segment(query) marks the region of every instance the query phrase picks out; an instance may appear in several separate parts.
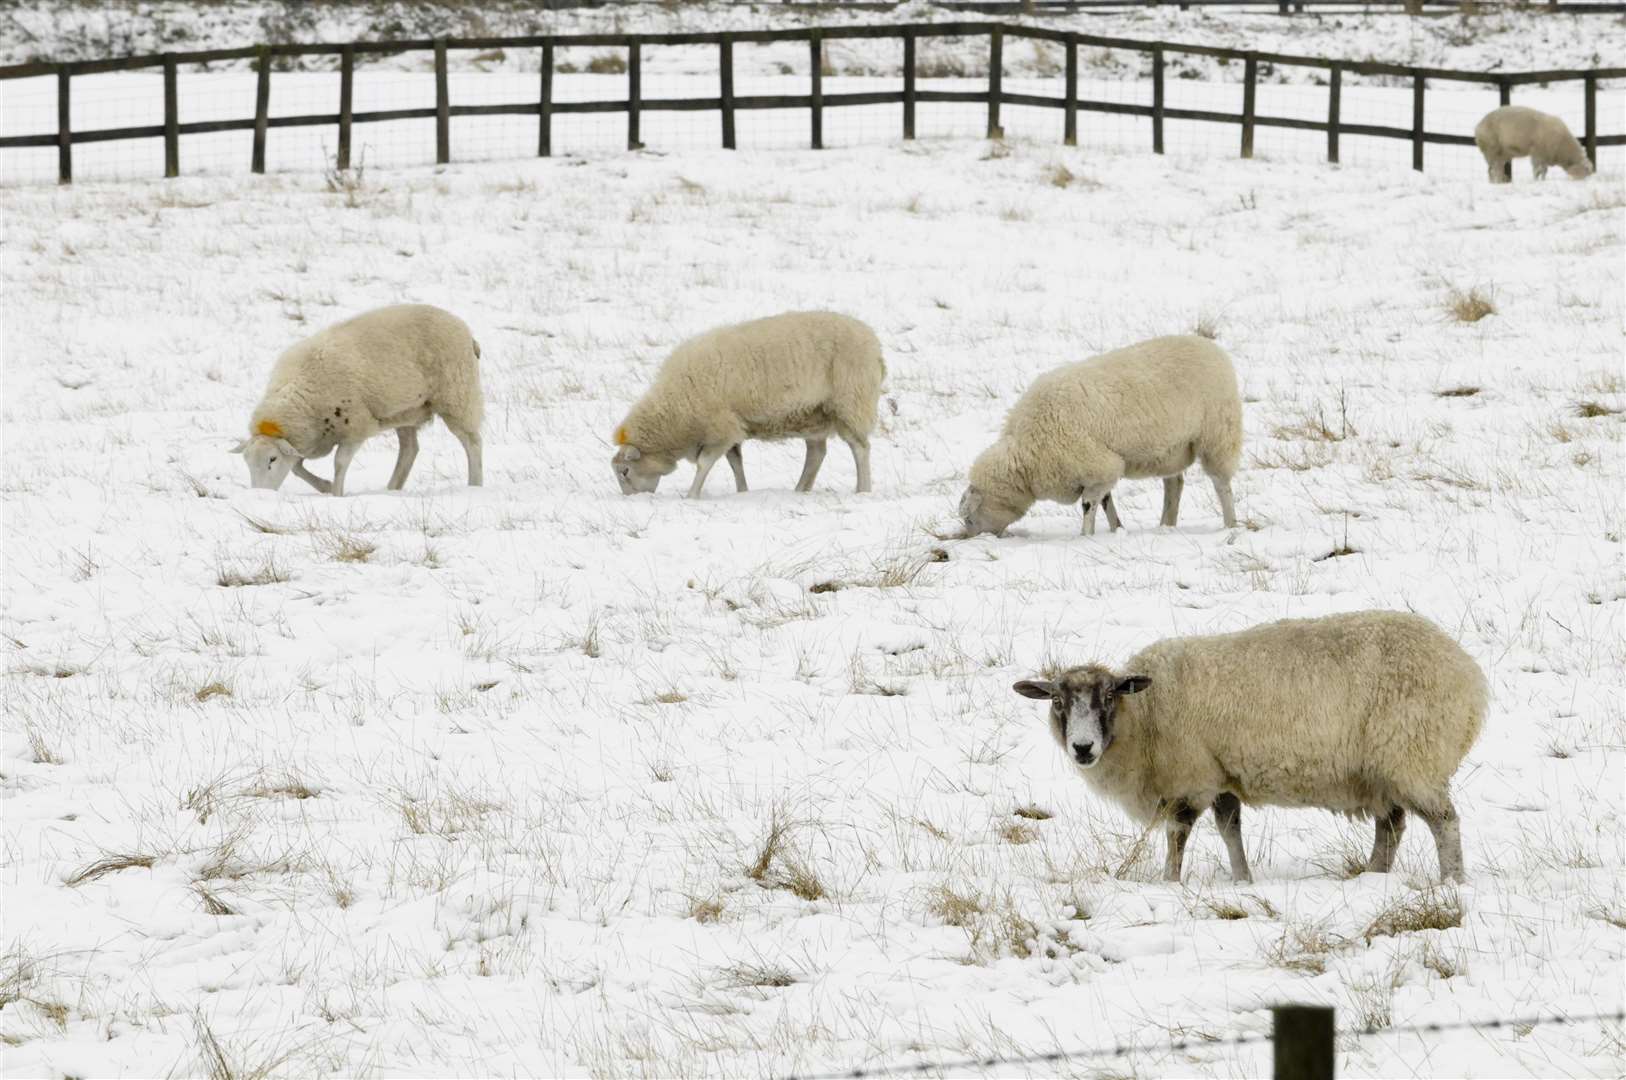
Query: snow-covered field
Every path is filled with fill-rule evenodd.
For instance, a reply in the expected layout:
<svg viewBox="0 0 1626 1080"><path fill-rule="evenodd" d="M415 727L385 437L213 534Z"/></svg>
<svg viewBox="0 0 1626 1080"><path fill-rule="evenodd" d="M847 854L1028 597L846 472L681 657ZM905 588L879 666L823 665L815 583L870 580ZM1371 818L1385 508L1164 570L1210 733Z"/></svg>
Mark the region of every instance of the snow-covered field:
<svg viewBox="0 0 1626 1080"><path fill-rule="evenodd" d="M1502 187L1395 170L1075 150L1018 139L826 150L699 151L369 172L348 191L300 173L2 191L4 366L4 930L0 1017L6 1075L748 1075L1136 1041L1130 1058L1031 1068L1070 1076L1257 1075L1268 1069L1269 1043L1168 1052L1160 1044L1267 1031L1272 1002L1332 1002L1347 1027L1618 1009L1625 970L1623 638L1623 191L1621 174ZM1411 608L1445 625L1488 670L1496 699L1486 732L1458 776L1470 884L1440 891L1426 829L1411 830L1393 876L1350 876L1371 827L1315 812L1251 811L1244 825L1258 884L1232 887L1210 822L1198 826L1183 888L1159 882L1161 844L1086 792L1012 682L1052 663L1123 657L1154 637L1369 606ZM966 467L1028 380L1047 367L1141 338L1203 326L1236 356L1247 403L1239 530L1223 531L1206 484L1191 483L1179 528L1157 529L1158 484L1121 485L1126 532L1080 538L1076 508L1043 507L1002 539L947 540ZM705 500L681 501L685 467L654 496L621 497L608 467L608 435L672 343L718 322L812 305L850 311L877 327L890 363L871 496L852 495L852 462L837 445L813 495L792 494L800 446L747 446L748 495L717 470ZM398 299L439 303L467 317L485 349L487 487L466 489L456 441L434 426L405 492L386 494L390 439L362 450L345 499L248 490L234 443L277 350L326 323ZM1340 1076L1616 1076L1626 1059L1618 1024L1340 1039ZM1471 323L1452 313L1473 292L1495 312Z"/></svg>

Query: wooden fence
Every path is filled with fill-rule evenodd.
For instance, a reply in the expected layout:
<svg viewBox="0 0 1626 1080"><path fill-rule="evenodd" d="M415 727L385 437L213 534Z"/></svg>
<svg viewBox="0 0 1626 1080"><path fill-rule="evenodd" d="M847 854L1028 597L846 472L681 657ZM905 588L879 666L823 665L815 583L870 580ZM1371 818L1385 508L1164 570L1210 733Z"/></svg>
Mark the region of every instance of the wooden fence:
<svg viewBox="0 0 1626 1080"><path fill-rule="evenodd" d="M721 147L735 149L735 114L742 110L780 109L807 110L811 148L822 148L825 109L894 103L901 106L901 137L915 138L917 106L922 103L968 103L986 106L988 137L1002 136L1001 110L1004 105L1045 107L1062 113L1062 142L1076 146L1079 111L1147 117L1152 152L1163 153L1165 121L1184 120L1238 125L1240 156L1252 157L1257 128L1268 127L1325 132L1327 161L1338 162L1341 136L1357 135L1410 141L1413 168L1423 170L1427 144L1474 145L1470 135L1429 131L1425 125L1428 82L1457 81L1497 87L1505 105L1518 85L1582 82L1584 95L1583 145L1595 165L1599 147L1626 145L1626 134L1598 131L1597 98L1599 81L1626 78L1626 68L1484 73L1310 57L1170 42L1152 42L993 22L948 23L653 34L588 34L261 46L64 63L31 63L0 67L0 80L56 76L57 131L0 137L0 149L57 146L60 183L72 182L74 144L137 139L163 139L166 178L181 174L180 136L252 129L251 171L262 174L270 128L336 126L338 169L349 169L354 125L420 118L435 121L437 163L452 161L451 117L518 115L537 117L537 155L551 155L553 117L571 113L625 113L627 147L639 149L642 113L664 110L718 112ZM70 119L72 80L79 75L162 67L165 122L156 125L74 131ZM448 85L448 55L452 50L539 49L538 97L524 103L452 105ZM176 72L183 65L255 60L258 84L253 118L180 123ZM434 107L358 112L351 109L357 56L432 52L436 91ZM903 49L902 85L898 90L826 93L823 88L823 48L827 40L898 37ZM1239 113L1165 106L1165 58L1173 53L1243 62L1242 109ZM647 99L642 95L641 51L645 45L716 45L720 93L716 97ZM337 113L270 117L270 88L275 58L336 54L341 74ZM809 93L785 96L735 95L733 50L736 43L805 42L810 60ZM556 101L553 92L556 50L567 46L626 49L627 98L623 100ZM1135 51L1151 57L1151 104L1082 99L1078 97L1079 47ZM986 90L921 89L917 83L916 42L929 37L987 38L988 75ZM1325 73L1329 96L1325 121L1261 115L1255 109L1259 65L1314 68ZM1348 123L1339 116L1344 74L1409 79L1413 91L1411 127ZM1062 97L1007 92L1003 87L1003 51L1007 39L1049 42L1065 49L1065 83Z"/></svg>

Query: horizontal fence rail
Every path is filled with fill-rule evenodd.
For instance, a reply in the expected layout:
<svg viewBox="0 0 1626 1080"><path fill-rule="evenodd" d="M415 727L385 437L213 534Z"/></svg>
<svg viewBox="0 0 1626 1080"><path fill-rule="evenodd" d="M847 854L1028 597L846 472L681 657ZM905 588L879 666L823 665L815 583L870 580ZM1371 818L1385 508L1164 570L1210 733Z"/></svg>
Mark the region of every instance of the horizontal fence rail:
<svg viewBox="0 0 1626 1080"><path fill-rule="evenodd" d="M1076 145L1079 111L1145 117L1150 121L1150 149L1162 154L1165 121L1180 120L1238 125L1240 157L1252 157L1257 128L1281 128L1326 133L1328 161L1338 162L1341 136L1363 136L1410 141L1413 169L1424 169L1427 145L1474 145L1472 136L1427 130L1426 90L1432 80L1496 87L1505 105L1517 86L1579 81L1585 96L1583 146L1596 167L1598 147L1626 146L1626 133L1598 131L1596 97L1600 81L1626 79L1626 67L1489 73L1326 58L1165 41L1148 41L997 22L980 21L650 34L608 33L273 45L58 63L27 63L0 67L0 80L55 76L58 99L58 130L0 137L0 149L57 147L59 182L72 182L74 145L132 139L163 139L165 177L181 174L181 136L230 131L253 131L250 171L263 173L270 129L321 126L337 129L336 168L349 168L354 126L397 120L434 120L437 163L452 161L452 117L514 115L536 117L538 156L551 155L553 117L581 113L624 113L628 149L641 149L640 120L647 111L717 111L723 149L735 148L735 115L742 110L807 110L811 148L823 147L823 110L863 105L900 104L902 139L913 139L918 103L984 104L989 138L1001 137L1000 109L1005 105L1051 108L1063 113L1062 140ZM76 131L70 121L71 82L76 76L160 68L163 76L163 123ZM451 102L447 55L453 51L537 49L541 60L537 98L528 101L462 105ZM182 66L252 59L257 76L254 117L179 123L177 72ZM414 53L431 53L435 84L434 106L361 111L352 108L356 58ZM899 38L904 58L901 85L897 90L826 92L822 86L824 47L831 40ZM718 47L718 96L649 99L641 93L641 57L644 46L711 45ZM1165 59L1171 54L1216 58L1243 64L1241 113L1165 105ZM268 115L274 59L297 56L337 56L341 86L336 112L285 116ZM734 91L733 49L736 45L804 41L811 61L807 94L741 96ZM603 100L556 100L553 90L556 50L568 47L620 48L626 51L627 97ZM1084 47L1138 52L1150 58L1152 88L1150 105L1080 98L1078 51ZM987 38L987 88L971 90L922 89L918 86L917 43L933 37ZM1316 69L1327 74L1328 102L1325 119L1263 115L1255 108L1260 65ZM1410 126L1348 122L1341 115L1341 84L1346 74L1408 80L1414 94ZM1062 97L1005 91L1004 48L1009 39L1052 43L1066 50Z"/></svg>

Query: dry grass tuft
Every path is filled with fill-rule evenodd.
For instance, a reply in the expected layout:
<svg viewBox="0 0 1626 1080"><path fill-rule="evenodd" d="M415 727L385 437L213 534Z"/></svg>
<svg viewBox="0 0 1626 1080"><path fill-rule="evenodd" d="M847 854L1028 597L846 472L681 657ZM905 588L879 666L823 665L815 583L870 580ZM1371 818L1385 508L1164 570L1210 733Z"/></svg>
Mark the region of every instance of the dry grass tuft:
<svg viewBox="0 0 1626 1080"><path fill-rule="evenodd" d="M1619 408L1615 408L1596 401L1581 401L1576 404L1575 409L1577 416L1584 419L1590 419L1618 415L1623 411Z"/></svg>
<svg viewBox="0 0 1626 1080"><path fill-rule="evenodd" d="M719 897L690 897L687 915L698 923L707 924L719 921L725 912L725 905Z"/></svg>
<svg viewBox="0 0 1626 1080"><path fill-rule="evenodd" d="M1457 321L1465 323L1476 323L1485 317L1496 313L1497 309L1489 292L1476 286L1465 293L1457 289L1452 290L1446 302L1446 310Z"/></svg>
<svg viewBox="0 0 1626 1080"><path fill-rule="evenodd" d="M194 699L200 703L205 702L215 697L230 697L234 695L230 686L217 680L209 683L197 689L194 693Z"/></svg>
<svg viewBox="0 0 1626 1080"><path fill-rule="evenodd" d="M1425 930L1443 930L1461 927L1465 911L1458 889L1450 885L1422 890L1409 896L1395 898L1379 910L1363 932L1363 936L1369 944L1374 937L1387 936L1398 936L1404 933Z"/></svg>
<svg viewBox="0 0 1626 1080"><path fill-rule="evenodd" d="M1445 398L1474 396L1480 392L1481 387L1464 385L1437 391L1435 396Z"/></svg>
<svg viewBox="0 0 1626 1080"><path fill-rule="evenodd" d="M1192 329L1192 333L1210 340L1216 340L1222 321L1218 313L1207 310L1200 312Z"/></svg>
<svg viewBox="0 0 1626 1080"><path fill-rule="evenodd" d="M150 869L156 862L156 856L127 853L107 856L87 865L65 879L64 884L69 887L75 887L90 881L96 880L108 874L132 868Z"/></svg>
<svg viewBox="0 0 1626 1080"><path fill-rule="evenodd" d="M1023 845L1031 843L1038 838L1038 831L1032 826L1014 822L1004 824L999 830L999 836L1008 843L1015 845Z"/></svg>
<svg viewBox="0 0 1626 1080"><path fill-rule="evenodd" d="M982 915L986 910L982 898L975 892L958 892L944 882L934 887L928 897L926 906L929 913L943 921L946 925L963 928L968 927L976 917Z"/></svg>
<svg viewBox="0 0 1626 1080"><path fill-rule="evenodd" d="M1282 935L1264 949L1264 957L1269 963L1287 970L1310 975L1320 975L1326 971L1326 957L1345 942L1331 933L1324 923L1291 922L1284 926Z"/></svg>
<svg viewBox="0 0 1626 1080"><path fill-rule="evenodd" d="M255 566L250 567L238 566L229 566L223 563L217 563L216 583L221 587L247 587L283 583L290 580L290 576L277 562L274 554L268 554Z"/></svg>
<svg viewBox="0 0 1626 1080"><path fill-rule="evenodd" d="M365 563L377 550L377 545L354 533L335 528L324 531L316 536L315 541L319 552L329 560L346 563Z"/></svg>
<svg viewBox="0 0 1626 1080"><path fill-rule="evenodd" d="M1017 808L1012 812L1017 816L1028 820L1041 821L1049 820L1054 817L1053 813L1034 804L1028 804Z"/></svg>

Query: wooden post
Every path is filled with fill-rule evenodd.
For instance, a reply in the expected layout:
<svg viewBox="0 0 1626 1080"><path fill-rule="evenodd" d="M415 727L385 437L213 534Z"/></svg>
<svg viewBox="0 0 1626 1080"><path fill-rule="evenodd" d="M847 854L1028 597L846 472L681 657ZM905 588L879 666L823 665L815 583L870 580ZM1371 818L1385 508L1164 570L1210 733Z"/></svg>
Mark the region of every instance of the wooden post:
<svg viewBox="0 0 1626 1080"><path fill-rule="evenodd" d="M1250 52L1245 59L1244 93L1242 120L1241 147L1240 156L1245 159L1253 157L1255 103L1257 72L1257 57Z"/></svg>
<svg viewBox="0 0 1626 1080"><path fill-rule="evenodd" d="M996 24L990 31L988 116L987 127L987 138L994 139L1003 138L1003 133L1000 121L1000 109L1002 94L1003 42L1003 28Z"/></svg>
<svg viewBox="0 0 1626 1080"><path fill-rule="evenodd" d="M1412 168L1417 171L1422 171L1424 167L1424 125L1426 80L1419 74L1414 74L1413 81Z"/></svg>
<svg viewBox="0 0 1626 1080"><path fill-rule="evenodd" d="M1328 109L1327 158L1330 163L1339 163L1339 135L1341 103L1341 66L1335 63L1330 68Z"/></svg>
<svg viewBox="0 0 1626 1080"><path fill-rule="evenodd" d="M170 178L179 176L177 67L174 57L166 55L163 60L163 73L165 128L164 134L165 156L165 177Z"/></svg>
<svg viewBox="0 0 1626 1080"><path fill-rule="evenodd" d="M1587 74L1584 80L1584 98L1585 134L1584 143L1587 156L1595 172L1597 166L1597 74Z"/></svg>
<svg viewBox="0 0 1626 1080"><path fill-rule="evenodd" d="M437 39L434 44L434 65L436 85L436 130L437 164L446 164L450 162L449 139L449 92L447 72L447 51L444 39Z"/></svg>
<svg viewBox="0 0 1626 1080"><path fill-rule="evenodd" d="M810 97L811 95L810 120L811 127L810 142L813 149L823 149L822 124L822 33L816 28L809 33L809 43L811 70Z"/></svg>
<svg viewBox="0 0 1626 1080"><path fill-rule="evenodd" d="M1077 146L1077 94L1078 72L1078 43L1076 34L1070 34L1066 47L1064 119L1064 144L1070 146Z"/></svg>
<svg viewBox="0 0 1626 1080"><path fill-rule="evenodd" d="M640 136L641 106L641 45L637 37L629 38L628 51L628 84L629 90L627 136L628 150L637 150L643 147Z"/></svg>
<svg viewBox="0 0 1626 1080"><path fill-rule="evenodd" d="M1333 1080L1335 1054L1334 1031L1334 1008L1328 1007L1294 1005L1273 1007L1273 1077L1277 1080Z"/></svg>
<svg viewBox="0 0 1626 1080"><path fill-rule="evenodd" d="M68 86L72 85L73 75L66 62L57 64L57 183L62 184L73 184L73 109Z"/></svg>
<svg viewBox="0 0 1626 1080"><path fill-rule="evenodd" d="M1164 52L1160 44L1152 49L1153 69L1152 130L1154 154L1164 154L1165 62Z"/></svg>
<svg viewBox="0 0 1626 1080"><path fill-rule="evenodd" d="M271 68L269 47L261 46L257 59L257 73L255 119L251 164L251 172L263 175L265 167Z"/></svg>
<svg viewBox="0 0 1626 1080"><path fill-rule="evenodd" d="M337 168L341 170L349 169L351 164L352 111L353 94L354 46L346 43L341 50L339 122L337 160Z"/></svg>
<svg viewBox="0 0 1626 1080"><path fill-rule="evenodd" d="M905 30L903 36L904 55L903 53L904 96L903 107L903 139L912 141L915 137L916 91L916 38L913 31Z"/></svg>
<svg viewBox="0 0 1626 1080"><path fill-rule="evenodd" d="M723 149L736 150L733 72L733 42L730 34L724 32L720 44L720 100Z"/></svg>
<svg viewBox="0 0 1626 1080"><path fill-rule="evenodd" d="M543 44L540 71L538 156L543 157L551 156L552 87L554 70L554 45L551 40Z"/></svg>
<svg viewBox="0 0 1626 1080"><path fill-rule="evenodd" d="M1504 79L1499 81L1499 106L1508 106L1511 102L1512 85L1510 81ZM1511 183L1512 176L1511 159L1503 165L1504 180Z"/></svg>

